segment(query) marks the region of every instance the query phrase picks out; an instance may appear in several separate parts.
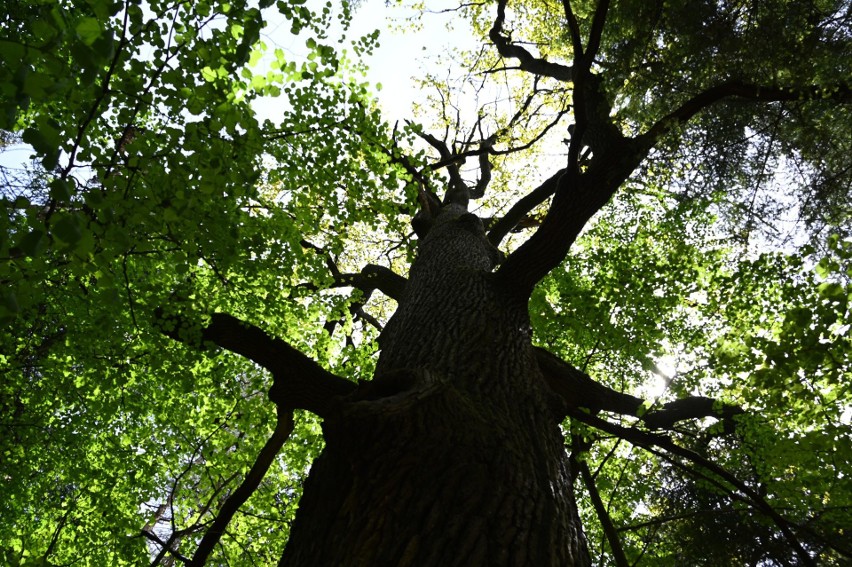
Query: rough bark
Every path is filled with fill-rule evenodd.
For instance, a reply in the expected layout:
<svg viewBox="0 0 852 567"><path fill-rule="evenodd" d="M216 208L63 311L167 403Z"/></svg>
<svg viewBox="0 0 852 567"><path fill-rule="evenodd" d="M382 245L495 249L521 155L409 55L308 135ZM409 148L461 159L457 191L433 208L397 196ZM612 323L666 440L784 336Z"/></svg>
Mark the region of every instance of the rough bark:
<svg viewBox="0 0 852 567"><path fill-rule="evenodd" d="M582 566L590 564L572 492L569 464L558 425L557 405L541 373L531 342L526 300L501 288L491 272L499 255L486 239L480 220L453 203L443 209L423 241L400 304L380 338L381 352L375 379L343 399L323 424L327 448L313 465L281 565L290 567L328 565L470 566Z"/></svg>

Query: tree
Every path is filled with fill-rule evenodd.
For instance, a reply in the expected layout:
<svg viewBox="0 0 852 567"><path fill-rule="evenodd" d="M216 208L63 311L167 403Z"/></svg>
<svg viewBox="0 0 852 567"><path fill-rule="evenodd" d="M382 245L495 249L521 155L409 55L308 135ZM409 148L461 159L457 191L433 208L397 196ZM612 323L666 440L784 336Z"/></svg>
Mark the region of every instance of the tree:
<svg viewBox="0 0 852 567"><path fill-rule="evenodd" d="M348 32L351 4L308 7L296 0L271 3L6 2L1 40L2 130L20 134L38 158L27 172L4 171L1 259L3 481L0 555L9 564L254 564L309 565L840 565L852 556L844 535L852 525L850 418L850 175L850 7L848 2L507 2L461 4L453 14L484 39L480 52L463 55L463 85L487 97L491 83L506 85L508 103L482 103L468 117L454 84L423 77L437 95L430 124L387 125L382 121L357 58L376 46L377 33L337 46L334 34ZM268 48L261 35L268 18L281 18L306 45L303 57ZM262 98L280 100L276 119L259 120L255 108ZM554 161L538 184L524 164L544 161ZM783 241L782 222L798 219L796 241ZM650 396L648 385L661 376L667 388ZM660 367L677 358L675 374Z"/></svg>

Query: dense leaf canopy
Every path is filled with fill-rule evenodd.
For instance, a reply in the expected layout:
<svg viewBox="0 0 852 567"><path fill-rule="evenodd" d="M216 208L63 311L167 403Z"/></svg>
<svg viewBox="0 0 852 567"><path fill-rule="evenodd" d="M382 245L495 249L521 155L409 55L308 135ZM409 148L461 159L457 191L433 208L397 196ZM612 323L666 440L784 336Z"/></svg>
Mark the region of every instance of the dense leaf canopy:
<svg viewBox="0 0 852 567"><path fill-rule="evenodd" d="M557 178L572 167L583 174L625 157L615 193L548 269L528 282L534 341L609 388L645 400L628 412L581 402L561 426L578 473L577 493L592 556L598 565L840 565L852 560L852 312L852 6L847 0L481 2L451 6L452 23L480 40L474 50L439 55L443 66L419 77L425 90L419 113L404 125L384 122L362 61L378 44L378 34L349 38L352 3L306 2L8 1L0 12L0 125L3 153L0 190L0 562L11 565L112 565L187 562L220 512L256 470L264 446L287 437L268 394L271 375L249 360L201 341L215 314L227 313L279 337L338 376L367 381L378 357L376 338L396 306L385 268L405 277L417 247L410 220L431 194L465 187L491 238L507 254L546 233ZM281 556L309 465L324 443L316 414L300 410L285 445L215 543L211 564L272 564ZM709 406L667 424L644 418L687 398ZM265 26L272 19L300 45L298 54L277 47ZM33 162L14 163L22 148L33 154Z"/></svg>

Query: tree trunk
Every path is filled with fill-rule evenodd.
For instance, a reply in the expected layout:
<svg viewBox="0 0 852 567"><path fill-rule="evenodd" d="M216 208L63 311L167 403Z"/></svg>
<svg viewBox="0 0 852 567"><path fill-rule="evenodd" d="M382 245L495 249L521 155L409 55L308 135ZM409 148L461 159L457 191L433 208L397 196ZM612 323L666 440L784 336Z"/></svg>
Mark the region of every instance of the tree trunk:
<svg viewBox="0 0 852 567"><path fill-rule="evenodd" d="M281 566L584 566L590 563L572 492L571 477L552 395L545 385L531 346L526 297L518 297L502 287L491 271L499 255L484 236L479 219L450 204L422 242L400 305L379 339L382 350L374 380L360 385L323 424L327 447L313 465Z"/></svg>

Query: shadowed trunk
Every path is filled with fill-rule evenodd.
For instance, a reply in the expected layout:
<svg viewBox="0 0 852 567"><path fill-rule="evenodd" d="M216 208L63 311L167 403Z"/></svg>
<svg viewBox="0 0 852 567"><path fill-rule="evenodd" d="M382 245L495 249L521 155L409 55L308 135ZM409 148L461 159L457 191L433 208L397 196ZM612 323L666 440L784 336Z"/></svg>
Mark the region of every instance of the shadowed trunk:
<svg viewBox="0 0 852 567"><path fill-rule="evenodd" d="M323 425L327 447L313 465L281 565L294 566L342 565L351 566L406 565L574 566L590 564L572 493L571 479L554 401L542 377L531 345L526 299L501 289L491 271L500 255L486 240L479 219L453 204L444 207L422 244L400 305L379 339L382 350L375 379L342 400Z"/></svg>

